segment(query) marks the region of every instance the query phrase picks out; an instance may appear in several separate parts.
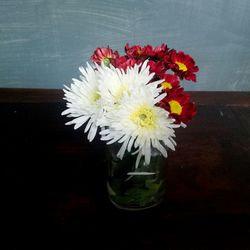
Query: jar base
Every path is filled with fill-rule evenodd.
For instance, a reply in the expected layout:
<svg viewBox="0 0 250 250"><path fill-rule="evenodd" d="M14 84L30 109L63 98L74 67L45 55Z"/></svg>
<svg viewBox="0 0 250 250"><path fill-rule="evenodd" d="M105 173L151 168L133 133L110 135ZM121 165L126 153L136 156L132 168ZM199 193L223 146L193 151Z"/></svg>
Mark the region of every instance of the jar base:
<svg viewBox="0 0 250 250"><path fill-rule="evenodd" d="M126 207L118 204L111 199L109 197L110 202L117 208L122 210L131 211L140 211L150 209L155 207L161 204L163 200L159 200L159 201L149 206L143 207Z"/></svg>

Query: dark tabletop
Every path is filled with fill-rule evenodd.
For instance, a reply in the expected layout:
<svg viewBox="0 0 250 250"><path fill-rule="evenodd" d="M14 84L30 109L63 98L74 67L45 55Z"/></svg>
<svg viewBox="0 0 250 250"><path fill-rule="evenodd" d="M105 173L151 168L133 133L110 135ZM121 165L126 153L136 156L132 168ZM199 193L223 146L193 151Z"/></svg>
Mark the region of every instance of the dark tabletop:
<svg viewBox="0 0 250 250"><path fill-rule="evenodd" d="M166 174L167 190L164 202L157 207L139 212L120 211L109 202L106 191L106 172L105 145L97 139L92 143L88 142L82 128L75 130L70 126L65 126L66 118L60 115L65 108L61 90L33 90L1 89L0 94L0 115L1 175L2 191L1 202L3 210L1 224L4 238L8 244L7 249L39 248L48 249L99 249L139 249L250 249L250 162L249 158L250 134L250 92L194 92L190 94L198 106L198 115L189 123L187 128L179 128L176 132L177 147L175 152L171 152L166 162Z"/></svg>

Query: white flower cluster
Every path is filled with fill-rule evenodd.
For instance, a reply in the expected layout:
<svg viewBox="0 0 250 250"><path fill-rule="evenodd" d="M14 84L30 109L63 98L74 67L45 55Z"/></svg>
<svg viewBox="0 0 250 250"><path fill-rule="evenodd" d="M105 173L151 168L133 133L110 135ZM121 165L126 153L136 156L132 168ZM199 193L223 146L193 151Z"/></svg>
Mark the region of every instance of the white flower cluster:
<svg viewBox="0 0 250 250"><path fill-rule="evenodd" d="M165 157L167 157L167 148L174 150L176 144L173 138L175 134L174 128L179 127L169 115L167 111L155 105L166 96L166 93L162 93L162 88L160 84L163 80L150 82L155 74L149 72L149 68L146 61L141 65L136 65L132 68L128 68L126 72L112 66L99 65L95 64L93 67L87 63L86 70L82 67L79 69L82 74L79 80L74 79L70 87L65 86L64 93L64 98L67 102L67 109L61 114L74 119L66 123L67 125L74 124L75 130L85 124L85 133L88 133L88 140L92 141L95 137L100 127L100 138L109 144L116 143L121 144L120 149L117 153L117 156L122 159L126 150L133 154L137 154L136 167L138 166L143 155L146 164L150 164L151 153L153 148L157 149Z"/></svg>

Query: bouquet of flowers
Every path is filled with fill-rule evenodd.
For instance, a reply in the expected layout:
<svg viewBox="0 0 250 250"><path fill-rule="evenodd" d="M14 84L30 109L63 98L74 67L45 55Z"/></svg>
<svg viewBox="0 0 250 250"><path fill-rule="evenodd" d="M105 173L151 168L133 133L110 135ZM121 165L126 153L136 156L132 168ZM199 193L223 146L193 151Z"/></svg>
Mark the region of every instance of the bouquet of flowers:
<svg viewBox="0 0 250 250"><path fill-rule="evenodd" d="M136 155L136 168L142 160L149 165L153 149L157 150L166 158L168 148L174 150L176 145L174 140L175 134L175 129L181 126L185 127L187 123L191 120L196 113L196 107L181 85L181 80L196 81L196 73L198 69L193 58L189 55L183 52L168 48L166 44L154 47L150 45L142 46L138 45L130 46L126 43L124 55L120 55L117 51L113 51L110 47L101 48L97 48L91 57L92 64L87 63L86 67L79 67L81 74L79 79L73 79L70 87L65 86L64 91L64 98L67 102L67 108L62 114L74 119L66 123L68 125L74 124L74 129L77 129L83 125L85 125L84 133L88 133L87 137L89 141L93 140L98 132L100 136L100 140L106 141L107 144L118 143L119 147L117 154L118 159L123 159L125 152Z"/></svg>

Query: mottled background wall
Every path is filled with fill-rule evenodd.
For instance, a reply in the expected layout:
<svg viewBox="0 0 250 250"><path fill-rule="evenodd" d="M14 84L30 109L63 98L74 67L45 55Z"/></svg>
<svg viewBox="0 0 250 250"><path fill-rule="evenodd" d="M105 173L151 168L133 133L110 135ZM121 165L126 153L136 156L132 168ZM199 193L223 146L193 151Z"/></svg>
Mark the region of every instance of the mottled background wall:
<svg viewBox="0 0 250 250"><path fill-rule="evenodd" d="M0 0L0 87L51 88L61 88L70 82L72 77L78 77L78 67L85 64L96 47L108 45L122 53L125 42L132 44L151 44L155 46L165 42L172 48L191 54L196 60L200 68L198 76L198 84L185 83L186 90L214 90L243 91L250 90L250 0L139 0L29 0Z"/></svg>

